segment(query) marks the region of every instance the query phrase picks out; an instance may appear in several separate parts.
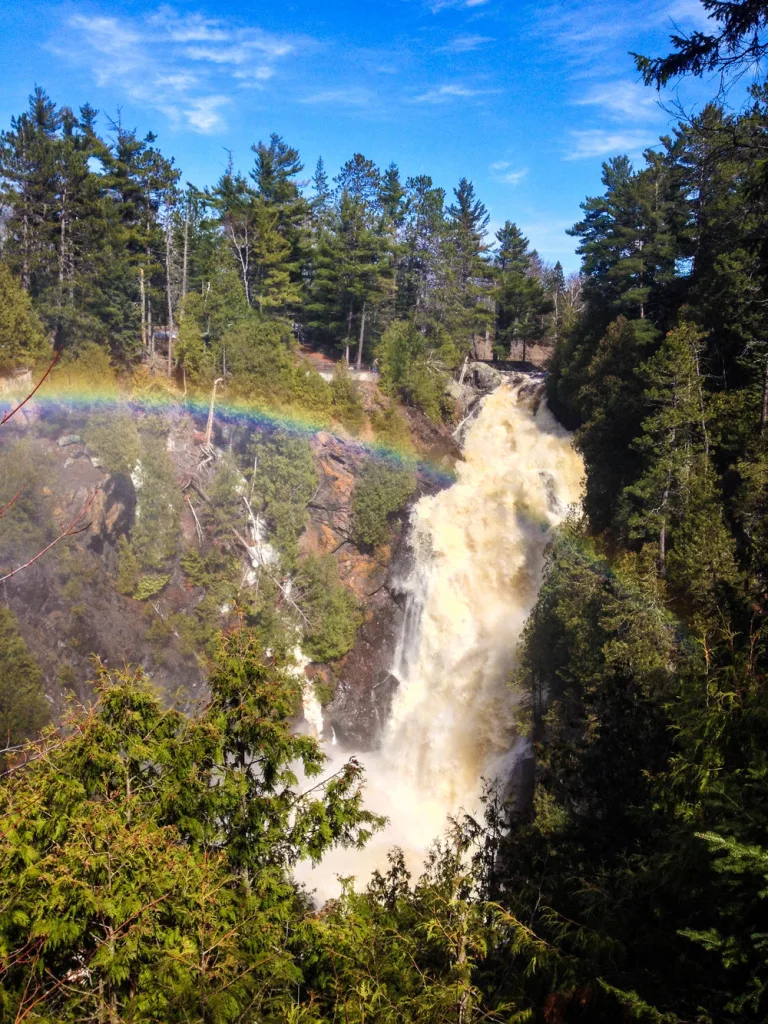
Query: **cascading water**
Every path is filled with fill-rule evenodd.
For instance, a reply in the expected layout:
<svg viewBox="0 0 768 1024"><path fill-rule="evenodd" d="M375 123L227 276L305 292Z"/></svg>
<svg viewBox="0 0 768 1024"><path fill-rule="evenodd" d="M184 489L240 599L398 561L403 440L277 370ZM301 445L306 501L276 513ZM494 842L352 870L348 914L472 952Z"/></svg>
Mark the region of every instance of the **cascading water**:
<svg viewBox="0 0 768 1024"><path fill-rule="evenodd" d="M522 627L536 599L550 531L580 497L583 467L567 433L526 383L502 386L484 400L480 413L468 427L456 481L448 490L420 499L412 513L413 570L407 583L408 603L392 672L400 682L380 751L362 757L367 770L366 805L390 818L390 825L362 851L337 851L304 879L324 898L337 890L336 875L351 875L364 880L373 868L384 864L386 850L401 845L412 869L419 869L424 851L443 829L447 816L461 810L476 811L483 778L508 778L519 750L515 732L515 698L507 685ZM345 759L337 748L330 751L333 763Z"/></svg>

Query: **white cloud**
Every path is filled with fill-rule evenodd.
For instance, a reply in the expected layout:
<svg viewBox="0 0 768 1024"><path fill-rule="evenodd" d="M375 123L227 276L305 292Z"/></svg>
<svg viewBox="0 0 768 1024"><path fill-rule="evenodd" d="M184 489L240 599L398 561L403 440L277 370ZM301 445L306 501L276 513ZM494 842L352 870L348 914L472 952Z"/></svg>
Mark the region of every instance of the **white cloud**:
<svg viewBox="0 0 768 1024"><path fill-rule="evenodd" d="M218 96L214 95L191 100L185 112L186 118L190 127L201 133L209 133L223 128L225 123L219 109L228 105L232 101L226 96Z"/></svg>
<svg viewBox="0 0 768 1024"><path fill-rule="evenodd" d="M710 17L704 8L700 0L675 0L670 4L662 4L657 12L657 23L669 26L676 26L688 30L693 29L702 30L711 29L713 25Z"/></svg>
<svg viewBox="0 0 768 1024"><path fill-rule="evenodd" d="M585 95L573 101L574 105L595 107L608 116L623 121L648 121L660 113L656 93L637 83L616 81L594 86L587 91Z"/></svg>
<svg viewBox="0 0 768 1024"><path fill-rule="evenodd" d="M367 89L360 87L346 88L324 90L304 97L299 102L306 104L328 104L346 106L367 106L373 99L373 94Z"/></svg>
<svg viewBox="0 0 768 1024"><path fill-rule="evenodd" d="M444 52L461 53L474 51L487 44L493 42L492 37L477 35L466 35L456 37L443 47L439 48L438 52Z"/></svg>
<svg viewBox="0 0 768 1024"><path fill-rule="evenodd" d="M174 42L188 42L219 41L227 38L227 33L218 21L206 18L202 14L179 15L173 8L163 5L153 14L148 17L149 24L156 27Z"/></svg>
<svg viewBox="0 0 768 1024"><path fill-rule="evenodd" d="M636 156L656 141L652 131L637 129L630 129L626 131L596 128L592 129L571 131L570 135L573 145L565 157L566 160L573 160L624 154Z"/></svg>
<svg viewBox="0 0 768 1024"><path fill-rule="evenodd" d="M473 8L485 5L490 0L427 0L429 7L434 14L442 10L450 8Z"/></svg>
<svg viewBox="0 0 768 1024"><path fill-rule="evenodd" d="M508 172L502 175L500 179L503 183L515 186L519 185L525 178L528 174L528 168L524 168L516 171Z"/></svg>
<svg viewBox="0 0 768 1024"><path fill-rule="evenodd" d="M642 38L651 30L655 36L664 31L704 29L713 26L699 0L623 0L619 5L613 0L558 0L537 8L533 33L549 50L558 52L573 71L588 76L625 72L633 67L627 51L645 51L647 45ZM662 42L658 48L666 51L668 47Z"/></svg>
<svg viewBox="0 0 768 1024"><path fill-rule="evenodd" d="M449 84L439 86L413 98L412 102L437 104L444 103L457 98L471 98L498 93L500 90L490 89L478 89L456 84Z"/></svg>
<svg viewBox="0 0 768 1024"><path fill-rule="evenodd" d="M272 78L276 73L276 69L268 65L257 65L250 67L237 69L233 73L234 77L242 82L246 83L250 82L256 84L265 82Z"/></svg>
<svg viewBox="0 0 768 1024"><path fill-rule="evenodd" d="M183 14L166 5L143 18L73 14L47 47L65 60L90 68L98 84L115 88L137 103L165 114L174 126L184 125L201 134L213 133L226 128L224 111L232 103L227 93L235 82L241 87L261 88L278 73L281 62L299 47L311 45L312 41L298 37L274 33L196 14Z"/></svg>
<svg viewBox="0 0 768 1024"><path fill-rule="evenodd" d="M495 181L513 186L519 185L529 173L528 168L524 168L515 170L510 170L514 165L509 161L501 160L490 164L489 168Z"/></svg>

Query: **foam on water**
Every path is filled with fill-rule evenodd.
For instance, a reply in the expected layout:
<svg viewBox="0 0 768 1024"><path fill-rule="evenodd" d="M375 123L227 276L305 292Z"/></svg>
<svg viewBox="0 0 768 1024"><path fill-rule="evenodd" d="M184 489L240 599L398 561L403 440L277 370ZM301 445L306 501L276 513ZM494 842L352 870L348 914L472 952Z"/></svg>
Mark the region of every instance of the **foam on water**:
<svg viewBox="0 0 768 1024"><path fill-rule="evenodd" d="M442 831L448 814L477 812L483 778L507 777L521 746L515 731L515 698L508 684L522 627L537 597L550 533L581 495L583 467L567 433L542 403L537 403L526 386L504 386L489 396L465 435L465 457L453 486L418 501L412 513L413 570L407 584L408 604L392 670L400 682L380 751L357 755L367 769L366 806L389 817L391 824L362 851L335 850L317 869L300 869L300 877L324 899L338 891L337 875L355 875L363 882L374 868L386 864L386 851L394 845L403 847L410 869L418 871L427 848ZM336 747L327 747L333 769L353 752Z"/></svg>

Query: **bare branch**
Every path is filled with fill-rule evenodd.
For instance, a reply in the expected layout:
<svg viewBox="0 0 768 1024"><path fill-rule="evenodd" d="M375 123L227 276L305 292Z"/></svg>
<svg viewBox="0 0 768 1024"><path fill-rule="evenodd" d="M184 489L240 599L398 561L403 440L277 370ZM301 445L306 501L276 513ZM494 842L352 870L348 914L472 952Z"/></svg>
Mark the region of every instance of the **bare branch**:
<svg viewBox="0 0 768 1024"><path fill-rule="evenodd" d="M78 527L78 525L85 515L91 506L99 490L96 490L92 495L79 514L53 541L40 551L32 558L25 563L0 578L0 583L3 583L10 579L18 573L30 566L57 544L64 538L76 535L88 529L90 523Z"/></svg>
<svg viewBox="0 0 768 1024"><path fill-rule="evenodd" d="M32 398L45 380L61 356L61 348L55 355L39 382L31 392L13 409L4 415L0 421L0 425L4 424Z"/></svg>
<svg viewBox="0 0 768 1024"><path fill-rule="evenodd" d="M10 508L19 497L23 491L23 485L10 501L4 506L0 510L0 518L3 518L8 509Z"/></svg>

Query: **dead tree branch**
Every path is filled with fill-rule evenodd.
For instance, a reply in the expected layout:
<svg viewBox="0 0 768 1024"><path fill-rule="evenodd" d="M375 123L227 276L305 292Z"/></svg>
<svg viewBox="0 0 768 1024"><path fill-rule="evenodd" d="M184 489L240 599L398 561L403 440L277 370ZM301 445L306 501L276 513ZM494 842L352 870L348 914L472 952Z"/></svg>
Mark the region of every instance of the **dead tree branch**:
<svg viewBox="0 0 768 1024"><path fill-rule="evenodd" d="M10 501L4 506L0 510L0 518L3 518L8 509L10 508L19 497L23 491L23 485Z"/></svg>
<svg viewBox="0 0 768 1024"><path fill-rule="evenodd" d="M0 578L0 583L4 583L23 570L29 567L63 539L73 536L83 532L89 528L90 522L82 526L77 526L81 521L91 506L95 498L98 491L95 491L76 518L50 543L32 558L22 565L14 569Z"/></svg>
<svg viewBox="0 0 768 1024"><path fill-rule="evenodd" d="M202 547L203 541L203 531L200 522L188 495L184 495L188 504L195 523L200 547Z"/></svg>
<svg viewBox="0 0 768 1024"><path fill-rule="evenodd" d="M27 396L14 408L10 412L6 413L0 421L0 425L4 424L28 402L34 395L48 376L60 357L61 349L55 355L39 382Z"/></svg>

